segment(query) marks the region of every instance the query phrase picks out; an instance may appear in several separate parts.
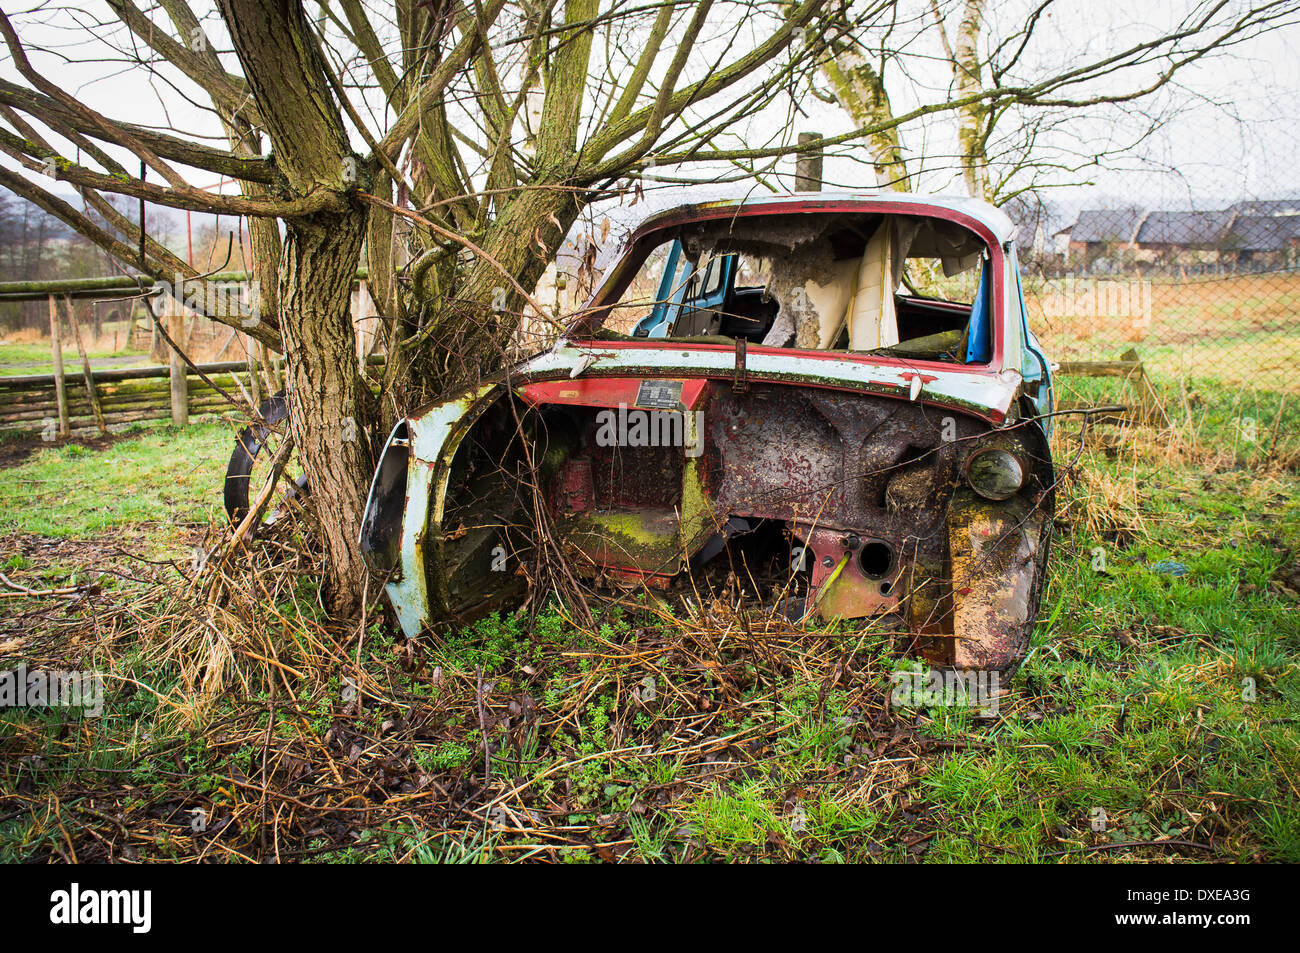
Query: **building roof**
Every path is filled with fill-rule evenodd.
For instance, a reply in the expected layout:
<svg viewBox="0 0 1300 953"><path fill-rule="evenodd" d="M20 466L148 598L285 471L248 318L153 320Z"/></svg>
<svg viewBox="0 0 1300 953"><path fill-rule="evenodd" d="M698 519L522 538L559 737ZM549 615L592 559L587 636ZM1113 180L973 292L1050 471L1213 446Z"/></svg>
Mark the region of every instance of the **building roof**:
<svg viewBox="0 0 1300 953"><path fill-rule="evenodd" d="M1274 200L1251 200L1239 202L1230 206L1230 210L1245 216L1293 216L1300 215L1300 199L1276 199Z"/></svg>
<svg viewBox="0 0 1300 953"><path fill-rule="evenodd" d="M1158 211L1147 215L1138 232L1136 241L1140 244L1155 244L1197 246L1215 245L1224 239L1237 213L1230 210L1203 212L1180 212Z"/></svg>
<svg viewBox="0 0 1300 953"><path fill-rule="evenodd" d="M1286 250L1293 241L1300 240L1300 215L1289 216L1279 215L1238 215L1226 240L1232 250L1265 252Z"/></svg>
<svg viewBox="0 0 1300 953"><path fill-rule="evenodd" d="M1032 248L1040 228L1045 238L1051 226L1051 211L1046 203L1024 195L1018 195L1001 207L1016 226L1015 242L1022 248Z"/></svg>
<svg viewBox="0 0 1300 953"><path fill-rule="evenodd" d="M1081 211L1075 224L1067 230L1070 241L1089 243L1131 242L1144 219L1146 213L1138 207L1124 207L1126 208L1085 210Z"/></svg>

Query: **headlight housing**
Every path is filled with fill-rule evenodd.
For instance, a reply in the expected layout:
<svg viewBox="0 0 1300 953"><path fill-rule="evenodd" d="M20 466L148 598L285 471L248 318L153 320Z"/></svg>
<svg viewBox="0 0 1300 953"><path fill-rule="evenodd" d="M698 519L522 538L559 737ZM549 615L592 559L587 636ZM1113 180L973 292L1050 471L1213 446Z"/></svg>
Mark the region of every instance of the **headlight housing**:
<svg viewBox="0 0 1300 953"><path fill-rule="evenodd" d="M988 447L974 451L965 463L965 474L967 482L976 493L989 500L1002 501L1011 498L1022 488L1027 476L1027 467L1016 454L996 447Z"/></svg>

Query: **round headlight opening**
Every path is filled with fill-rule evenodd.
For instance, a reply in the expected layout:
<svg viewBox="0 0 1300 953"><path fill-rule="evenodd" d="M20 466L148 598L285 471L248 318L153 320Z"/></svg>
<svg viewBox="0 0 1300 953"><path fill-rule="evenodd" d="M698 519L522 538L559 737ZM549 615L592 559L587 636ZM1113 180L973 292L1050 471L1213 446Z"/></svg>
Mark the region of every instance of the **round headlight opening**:
<svg viewBox="0 0 1300 953"><path fill-rule="evenodd" d="M1000 501L1008 499L1016 494L1024 484L1026 475L1024 466L1015 454L996 448L988 448L977 451L969 457L966 466L966 479L975 492L989 500Z"/></svg>

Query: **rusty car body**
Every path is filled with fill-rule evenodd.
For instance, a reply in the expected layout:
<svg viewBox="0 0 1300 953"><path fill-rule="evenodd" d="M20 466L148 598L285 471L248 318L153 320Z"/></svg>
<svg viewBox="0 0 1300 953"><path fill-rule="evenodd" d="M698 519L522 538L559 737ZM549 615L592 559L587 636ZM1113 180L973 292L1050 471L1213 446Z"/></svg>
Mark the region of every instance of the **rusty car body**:
<svg viewBox="0 0 1300 953"><path fill-rule="evenodd" d="M367 504L361 546L408 635L500 600L520 585L517 562L542 530L557 541L575 574L598 586L692 591L694 574L724 565L732 579L775 611L830 620L889 618L910 636L910 647L937 664L962 669L1009 670L1024 656L1038 607L1052 527L1054 474L1048 445L1052 391L1050 365L1026 323L1010 219L993 207L970 199L871 193L817 193L686 205L652 216L631 234L589 301L552 347L452 400L420 408L398 423L382 452ZM928 292L941 287L965 288L956 302Z"/></svg>

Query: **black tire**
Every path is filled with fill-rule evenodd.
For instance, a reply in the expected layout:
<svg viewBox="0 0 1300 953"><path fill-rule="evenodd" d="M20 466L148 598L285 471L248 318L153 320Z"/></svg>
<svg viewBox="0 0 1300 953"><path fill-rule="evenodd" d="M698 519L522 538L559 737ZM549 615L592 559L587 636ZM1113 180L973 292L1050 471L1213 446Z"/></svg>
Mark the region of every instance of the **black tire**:
<svg viewBox="0 0 1300 953"><path fill-rule="evenodd" d="M250 476L257 456L263 447L272 427L281 423L287 418L287 401L282 391L264 401L258 411L264 423L245 428L238 436L228 466L224 483L224 505L231 523L237 525L248 512ZM303 475L296 482L297 492L305 492L307 479Z"/></svg>

